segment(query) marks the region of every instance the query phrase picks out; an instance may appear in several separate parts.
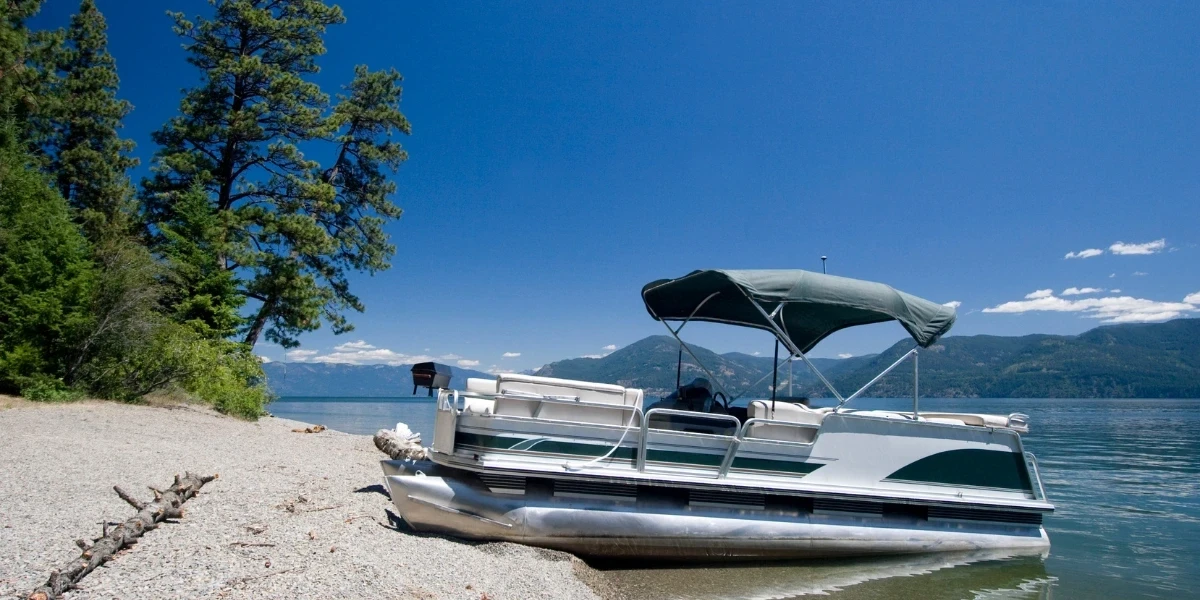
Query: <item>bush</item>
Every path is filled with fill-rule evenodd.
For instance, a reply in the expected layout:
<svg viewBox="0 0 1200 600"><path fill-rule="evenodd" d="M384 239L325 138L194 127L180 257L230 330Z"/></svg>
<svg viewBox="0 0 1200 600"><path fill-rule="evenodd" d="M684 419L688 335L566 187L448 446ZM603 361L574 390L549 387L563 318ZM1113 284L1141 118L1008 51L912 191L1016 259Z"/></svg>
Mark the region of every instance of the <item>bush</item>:
<svg viewBox="0 0 1200 600"><path fill-rule="evenodd" d="M85 395L78 390L68 387L62 380L45 375L39 375L32 377L26 378L20 390L21 395L28 400L44 402L72 402L80 399Z"/></svg>
<svg viewBox="0 0 1200 600"><path fill-rule="evenodd" d="M265 414L265 406L272 398L265 384L265 377L260 363L247 345L223 340L203 340L194 346L192 361L198 368L182 381L183 388L223 413L253 420Z"/></svg>

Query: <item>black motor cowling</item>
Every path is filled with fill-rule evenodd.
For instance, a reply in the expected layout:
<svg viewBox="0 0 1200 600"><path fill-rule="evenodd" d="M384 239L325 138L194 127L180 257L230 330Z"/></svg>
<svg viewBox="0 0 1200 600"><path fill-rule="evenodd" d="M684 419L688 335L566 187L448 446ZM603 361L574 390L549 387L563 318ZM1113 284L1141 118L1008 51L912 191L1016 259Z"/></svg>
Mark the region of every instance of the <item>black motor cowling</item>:
<svg viewBox="0 0 1200 600"><path fill-rule="evenodd" d="M444 389L449 388L453 370L447 365L431 362L413 364L411 371L414 386L413 391L414 396L419 387L424 387L428 389L428 395L432 397L434 389Z"/></svg>

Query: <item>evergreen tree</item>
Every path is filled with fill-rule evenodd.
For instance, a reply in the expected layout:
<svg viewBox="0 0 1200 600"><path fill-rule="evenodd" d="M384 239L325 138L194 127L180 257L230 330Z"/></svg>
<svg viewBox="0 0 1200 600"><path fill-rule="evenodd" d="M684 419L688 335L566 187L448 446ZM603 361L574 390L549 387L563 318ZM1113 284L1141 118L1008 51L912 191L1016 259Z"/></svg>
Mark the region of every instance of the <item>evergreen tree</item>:
<svg viewBox="0 0 1200 600"><path fill-rule="evenodd" d="M105 18L97 9L93 0L83 0L78 13L73 16L56 63L61 76L53 84L52 95L58 101L47 111L54 124L44 143L44 152L49 158L48 171L53 174L59 192L79 212L89 237L94 240L105 234L119 234L130 227L129 218L133 210L132 191L127 172L139 162L129 155L134 144L117 136L121 121L133 109L129 103L116 97L119 82L113 57L108 53Z"/></svg>
<svg viewBox="0 0 1200 600"><path fill-rule="evenodd" d="M372 73L362 67L332 113L328 96L309 78L318 71L315 59L326 51L322 38L327 27L344 22L341 10L316 0L215 0L213 18L199 18L194 22L175 12L176 32L185 39L190 63L202 70L202 83L184 94L180 114L153 136L159 149L153 178L145 182L142 203L155 245L166 255L177 242L166 232L193 230L192 220L204 216L206 229L216 222L217 234L205 243L217 268L237 275L239 296L256 302L244 329L246 343L253 345L262 337L286 346L295 346L298 333L316 329L325 318L337 334L349 330L345 309L363 310L361 302L350 292L346 271L386 269L394 251L381 227L401 212L388 197L395 189L385 176L407 157L391 135L410 131L399 109L399 75L394 72ZM207 201L206 215L197 215L183 199L199 187ZM327 168L301 152L319 153L322 141L335 159Z"/></svg>
<svg viewBox="0 0 1200 600"><path fill-rule="evenodd" d="M0 145L7 145L15 141L25 144L35 136L32 131L34 118L44 103L43 87L48 69L38 68L47 55L46 50L54 46L51 34L32 37L24 22L40 10L41 0L7 0L0 3L0 118L6 119L10 126L0 127Z"/></svg>
<svg viewBox="0 0 1200 600"><path fill-rule="evenodd" d="M71 219L69 207L31 163L26 154L11 143L6 147L0 147L0 391L14 391L51 381L60 385L77 353L76 342L92 325L93 319L88 309L96 274L88 254L87 243Z"/></svg>

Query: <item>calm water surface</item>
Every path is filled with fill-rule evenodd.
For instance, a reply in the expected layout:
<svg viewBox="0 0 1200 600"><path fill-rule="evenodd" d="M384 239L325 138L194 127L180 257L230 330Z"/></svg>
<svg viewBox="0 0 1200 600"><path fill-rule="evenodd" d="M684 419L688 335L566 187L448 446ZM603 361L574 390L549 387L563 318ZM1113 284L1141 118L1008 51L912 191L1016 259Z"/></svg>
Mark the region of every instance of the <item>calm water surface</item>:
<svg viewBox="0 0 1200 600"><path fill-rule="evenodd" d="M702 599L709 598L787 598L817 594L846 599L923 598L939 599L1046 598L1200 598L1200 400L994 400L922 399L922 409L1030 414L1032 432L1024 437L1026 448L1038 455L1048 496L1058 508L1045 522L1052 544L1047 556L960 555L826 561L765 566L608 570L607 575L633 597ZM347 398L284 398L268 407L275 415L366 435L401 421L430 438L435 406L430 398L357 399ZM912 408L905 400L859 399L852 404L859 408Z"/></svg>

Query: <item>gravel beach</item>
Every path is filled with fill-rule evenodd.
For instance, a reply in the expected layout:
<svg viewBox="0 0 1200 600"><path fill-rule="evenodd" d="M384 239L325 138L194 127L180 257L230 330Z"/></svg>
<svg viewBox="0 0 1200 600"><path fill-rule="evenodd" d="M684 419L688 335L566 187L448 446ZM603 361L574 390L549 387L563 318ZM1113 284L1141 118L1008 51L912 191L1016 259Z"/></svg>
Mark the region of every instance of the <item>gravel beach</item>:
<svg viewBox="0 0 1200 600"><path fill-rule="evenodd" d="M103 520L125 520L135 512L111 490L116 484L149 501L147 486L166 487L177 472L221 475L185 505L185 518L147 533L138 544L89 576L66 598L342 598L346 597L452 599L597 598L603 587L594 571L570 555L511 544L479 544L413 533L391 522L391 505L380 482L379 454L370 438L327 430L313 435L291 431L307 424L269 417L252 424L196 407L150 407L101 402L43 405L0 397L0 597L21 597L45 581L52 568L80 554L73 540L99 536Z"/></svg>

